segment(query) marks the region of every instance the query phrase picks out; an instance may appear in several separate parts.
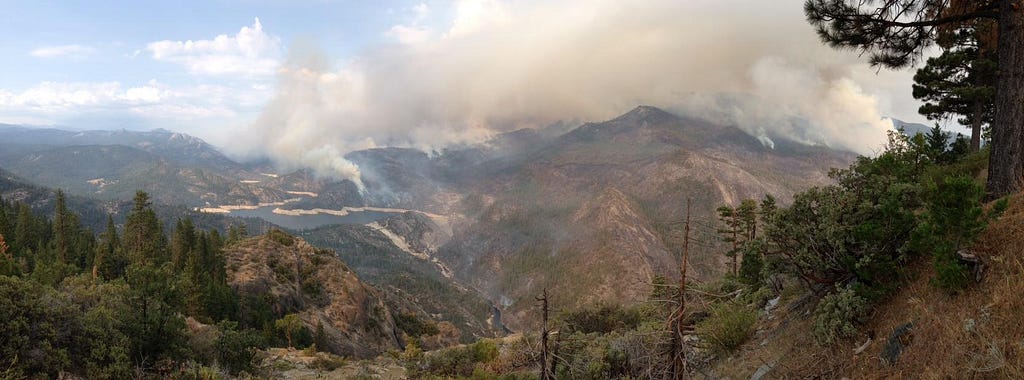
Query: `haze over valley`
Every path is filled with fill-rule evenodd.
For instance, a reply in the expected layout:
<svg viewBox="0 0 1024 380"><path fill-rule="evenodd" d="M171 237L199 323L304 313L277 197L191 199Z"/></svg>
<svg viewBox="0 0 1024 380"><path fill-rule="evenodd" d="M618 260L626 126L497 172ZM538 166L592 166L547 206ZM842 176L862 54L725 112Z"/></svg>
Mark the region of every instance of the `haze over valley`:
<svg viewBox="0 0 1024 380"><path fill-rule="evenodd" d="M1024 339L1024 330L1004 324L1024 310L1015 294L1023 266L1010 252L1023 214L1014 130L1014 70L1005 69L1007 24L1024 17L1006 2L793 0L772 1L428 0L1 5L9 17L0 30L16 37L1 46L0 105L0 378L468 378L505 379L887 377L1019 376L1024 356L993 332ZM924 346L929 339L958 347L944 354ZM971 358L969 367L951 364L953 354Z"/></svg>

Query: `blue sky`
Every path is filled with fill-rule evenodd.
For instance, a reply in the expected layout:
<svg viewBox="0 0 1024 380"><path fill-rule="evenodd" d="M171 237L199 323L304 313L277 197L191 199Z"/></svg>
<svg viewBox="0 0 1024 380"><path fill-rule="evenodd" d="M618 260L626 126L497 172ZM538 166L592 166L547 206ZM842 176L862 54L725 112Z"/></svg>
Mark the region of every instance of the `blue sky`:
<svg viewBox="0 0 1024 380"><path fill-rule="evenodd" d="M393 43L394 37L388 33L392 26L409 22L429 5L420 1L360 1L273 0L219 1L0 1L0 73L0 99L8 102L0 105L0 123L54 124L77 129L94 128L148 129L154 127L196 129L251 120L267 98L275 82L274 72L293 43L311 44L338 62L356 55L368 46ZM146 103L148 89L169 92L192 92L196 99L163 100L178 110L142 109L129 113L134 104ZM166 53L177 43L212 41L225 37L225 46ZM212 94L222 103L203 102L203 98ZM257 41L240 41L245 34ZM437 19L443 19L443 11L432 14Z"/></svg>
<svg viewBox="0 0 1024 380"><path fill-rule="evenodd" d="M911 72L877 72L853 52L838 52L822 45L804 19L801 0L646 0L638 3L615 0L423 0L401 1L268 0L210 1L0 1L0 123L52 125L75 129L170 129L198 135L241 156L264 156L305 166L327 162L330 169L343 171L348 164L334 159L350 150L395 145L433 148L456 142L478 141L506 129L543 126L561 120L606 120L643 103L740 127L763 140L774 135L869 153L885 140L886 116L922 122L916 111L919 104L910 97Z"/></svg>

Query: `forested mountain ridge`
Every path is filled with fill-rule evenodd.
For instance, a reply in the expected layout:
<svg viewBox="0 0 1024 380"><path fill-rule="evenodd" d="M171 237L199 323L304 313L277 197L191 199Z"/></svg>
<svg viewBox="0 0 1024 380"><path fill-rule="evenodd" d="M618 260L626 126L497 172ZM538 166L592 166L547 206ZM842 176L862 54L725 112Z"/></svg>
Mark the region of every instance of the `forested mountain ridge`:
<svg viewBox="0 0 1024 380"><path fill-rule="evenodd" d="M3 340L0 346L6 375L17 377L66 373L92 378L122 378L136 376L186 376L208 366L233 374L260 372L259 350L270 346L307 348L349 357L367 358L404 347L411 338L450 343L451 328L439 330L435 321L404 313L397 319L377 290L363 283L333 251L317 248L276 228L261 236L247 237L244 226L234 224L225 235L196 228L191 219L179 219L170 234L166 234L145 193L139 191L121 229L108 217L105 230L97 236L80 222L78 215L68 209L65 195L57 191L52 218L36 214L24 203L0 201L0 312Z"/></svg>

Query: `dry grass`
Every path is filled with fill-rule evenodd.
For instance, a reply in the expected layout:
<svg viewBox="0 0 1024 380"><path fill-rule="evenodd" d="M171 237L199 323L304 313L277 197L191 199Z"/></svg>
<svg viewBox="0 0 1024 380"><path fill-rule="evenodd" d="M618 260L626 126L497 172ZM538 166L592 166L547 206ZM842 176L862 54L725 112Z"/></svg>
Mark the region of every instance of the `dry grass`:
<svg viewBox="0 0 1024 380"><path fill-rule="evenodd" d="M923 259L911 264L910 272L919 275L875 309L861 336L829 347L815 345L810 333L811 318L803 316L802 308L788 315L777 315L774 321L762 321L763 334L755 337L733 357L720 360L713 372L716 377L740 378L751 375L761 365L771 363L774 368L769 378L834 378L869 379L884 378L963 379L1024 378L1024 193L1011 198L1009 210L982 234L974 248L987 265L982 281L957 295L950 295L928 283L933 275L930 260ZM892 330L908 322L914 323L909 343L894 365L884 364L879 355ZM862 353L856 355L853 351L870 337L872 341ZM759 345L767 337L768 345Z"/></svg>

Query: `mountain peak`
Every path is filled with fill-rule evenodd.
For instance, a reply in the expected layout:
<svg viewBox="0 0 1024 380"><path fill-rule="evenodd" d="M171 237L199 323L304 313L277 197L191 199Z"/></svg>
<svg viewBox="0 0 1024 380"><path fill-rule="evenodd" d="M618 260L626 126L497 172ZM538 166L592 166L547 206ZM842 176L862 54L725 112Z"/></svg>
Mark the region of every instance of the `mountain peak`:
<svg viewBox="0 0 1024 380"><path fill-rule="evenodd" d="M657 107L641 105L628 112L612 120L612 121L623 122L646 122L652 124L662 123L678 119L678 117Z"/></svg>

